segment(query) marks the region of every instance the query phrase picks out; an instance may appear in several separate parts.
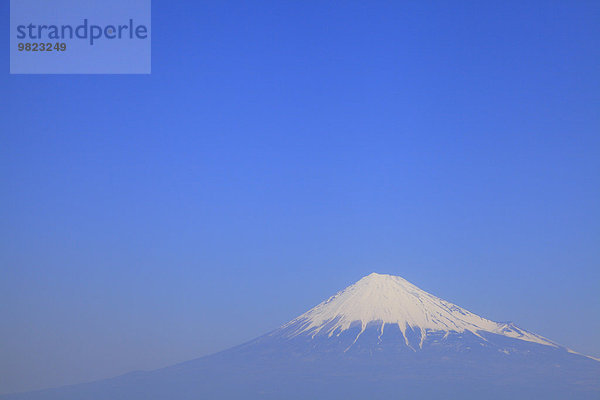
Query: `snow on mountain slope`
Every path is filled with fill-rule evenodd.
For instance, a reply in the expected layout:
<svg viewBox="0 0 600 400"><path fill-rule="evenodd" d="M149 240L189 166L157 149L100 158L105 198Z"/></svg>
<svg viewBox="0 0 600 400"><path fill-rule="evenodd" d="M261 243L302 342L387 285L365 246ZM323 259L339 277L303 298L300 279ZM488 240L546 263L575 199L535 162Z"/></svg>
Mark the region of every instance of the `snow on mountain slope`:
<svg viewBox="0 0 600 400"><path fill-rule="evenodd" d="M401 277L372 273L288 323L281 328L291 338L305 333L314 336L318 334L326 334L330 337L349 329L352 324L360 323L361 329L356 339L361 335L369 323L379 323L382 336L386 324L397 324L407 341L406 330L418 327L421 333L421 347L428 332L463 332L468 331L480 337L480 332L488 332L526 341L556 347L558 345L543 337L523 330L510 323L499 323L483 318L456 305L429 294Z"/></svg>

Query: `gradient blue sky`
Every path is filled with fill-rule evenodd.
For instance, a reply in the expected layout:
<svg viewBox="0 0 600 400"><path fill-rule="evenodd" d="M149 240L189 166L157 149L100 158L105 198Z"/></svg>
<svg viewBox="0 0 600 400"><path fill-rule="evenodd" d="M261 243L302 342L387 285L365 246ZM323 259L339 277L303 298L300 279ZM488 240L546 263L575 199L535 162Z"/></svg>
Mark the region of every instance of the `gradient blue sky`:
<svg viewBox="0 0 600 400"><path fill-rule="evenodd" d="M210 353L266 333L372 271L400 275L426 290L494 320L509 320L579 351L600 357L600 40L600 5L599 1L549 2L329 2L153 2L152 76L9 76L8 31L0 46L4 74L0 74L0 392L33 389L103 378L138 369L152 369ZM3 20L8 21L8 1L0 7Z"/></svg>

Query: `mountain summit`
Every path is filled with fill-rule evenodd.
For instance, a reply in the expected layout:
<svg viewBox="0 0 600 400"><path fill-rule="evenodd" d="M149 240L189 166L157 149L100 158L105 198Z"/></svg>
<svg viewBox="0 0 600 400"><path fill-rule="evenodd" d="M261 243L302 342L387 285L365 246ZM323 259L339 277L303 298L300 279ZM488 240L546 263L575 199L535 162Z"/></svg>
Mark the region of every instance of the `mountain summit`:
<svg viewBox="0 0 600 400"><path fill-rule="evenodd" d="M277 329L252 341L219 353L155 371L133 373L104 381L12 396L0 396L2 400L187 400L198 399L249 400L276 399L297 400L326 398L331 400L408 398L427 399L500 399L523 400L533 398L583 400L600 399L600 362L578 354L543 337L526 331L512 324L494 322L428 293L400 277L372 273Z"/></svg>
<svg viewBox="0 0 600 400"><path fill-rule="evenodd" d="M290 338L308 332L314 335L323 333L329 336L336 336L356 325L360 325L360 331L357 336L357 340L367 327L375 325L380 329L380 336L384 333L385 326L389 324L397 325L408 346L406 331L418 328L421 337L419 345L421 349L428 333L441 332L447 335L451 332L462 333L466 331L478 336L481 331L556 347L554 343L538 335L530 333L511 324L494 322L472 313L456 305L436 297L428 293L400 277L396 276L372 273L282 327L282 329L293 328L290 333Z"/></svg>

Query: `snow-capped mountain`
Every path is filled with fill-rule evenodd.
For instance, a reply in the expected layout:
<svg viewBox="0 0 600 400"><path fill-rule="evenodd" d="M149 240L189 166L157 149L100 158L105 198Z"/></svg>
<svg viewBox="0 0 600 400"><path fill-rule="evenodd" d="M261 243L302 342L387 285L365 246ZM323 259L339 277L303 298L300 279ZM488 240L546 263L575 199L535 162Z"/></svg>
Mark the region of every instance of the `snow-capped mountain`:
<svg viewBox="0 0 600 400"><path fill-rule="evenodd" d="M494 322L428 293L400 277L373 273L277 329L252 341L219 353L155 371L133 373L104 381L31 393L0 397L4 400L109 400L276 399L387 399L392 398L459 399L600 399L600 361L573 352L541 336L522 329L511 323Z"/></svg>
<svg viewBox="0 0 600 400"><path fill-rule="evenodd" d="M474 314L456 305L435 297L400 277L395 276L372 273L285 325L280 330L287 330L290 338L306 333L313 335L325 334L329 337L336 336L358 324L360 328L356 341L367 327L376 325L380 331L380 339L387 324L397 325L407 345L409 345L406 331L418 328L420 336L419 346L421 349L428 333L443 333L446 338L451 332L462 333L466 331L478 336L480 332L492 333L527 341L557 347L558 346L544 337L528 332L509 323L497 323Z"/></svg>

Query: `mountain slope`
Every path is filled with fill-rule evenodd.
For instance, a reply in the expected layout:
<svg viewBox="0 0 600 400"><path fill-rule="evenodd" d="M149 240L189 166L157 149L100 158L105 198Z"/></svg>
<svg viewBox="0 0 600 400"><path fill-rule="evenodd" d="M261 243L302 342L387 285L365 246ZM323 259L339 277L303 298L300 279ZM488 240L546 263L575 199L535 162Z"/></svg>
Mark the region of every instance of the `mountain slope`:
<svg viewBox="0 0 600 400"><path fill-rule="evenodd" d="M493 322L431 295L399 277L371 274L276 330L247 343L216 354L155 371L133 373L104 381L30 393L0 397L4 400L73 400L252 399L305 399L309 398L348 399L382 399L408 397L423 399L451 398L472 399L600 399L600 362L573 352L541 336L525 331L512 324Z"/></svg>

